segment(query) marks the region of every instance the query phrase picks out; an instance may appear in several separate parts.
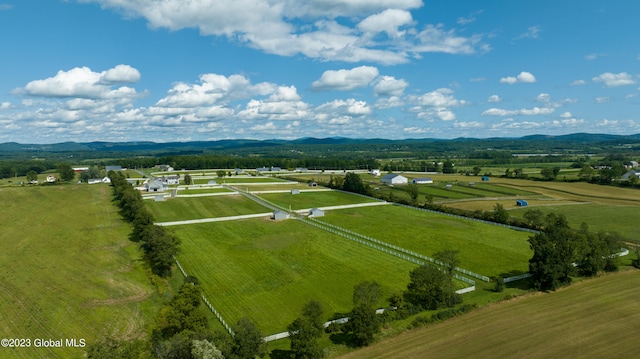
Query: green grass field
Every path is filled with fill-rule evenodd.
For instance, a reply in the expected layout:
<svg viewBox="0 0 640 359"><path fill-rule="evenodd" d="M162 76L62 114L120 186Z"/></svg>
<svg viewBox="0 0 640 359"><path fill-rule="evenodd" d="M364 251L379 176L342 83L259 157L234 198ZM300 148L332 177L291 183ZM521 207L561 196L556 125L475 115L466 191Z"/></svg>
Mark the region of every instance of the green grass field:
<svg viewBox="0 0 640 359"><path fill-rule="evenodd" d="M638 233L638 218L640 218L640 206L617 206L594 204L585 204L581 205L566 205L550 206L530 207L548 213L564 214L571 226L578 229L583 222L589 225L589 229L596 232L601 231L606 231L617 232L621 235L629 239L636 240L640 240ZM510 215L518 217L522 217L527 209L521 208L509 211Z"/></svg>
<svg viewBox="0 0 640 359"><path fill-rule="evenodd" d="M3 200L0 209L0 239L3 247L0 252L1 274L0 288L1 338L84 338L88 346L107 335L125 339L146 336L159 309L159 299L142 266L136 244L128 240L129 226L122 221L111 201L111 190L109 186L70 185L5 188L0 190ZM84 348L0 348L0 358L57 358L82 357Z"/></svg>
<svg viewBox="0 0 640 359"><path fill-rule="evenodd" d="M352 290L354 285L364 280L375 280L383 286L385 298L393 292L405 289L409 279L408 273L415 265L392 256L320 230L295 220L278 221L256 219L173 227L173 232L182 239L182 250L178 258L187 272L199 278L210 301L229 323L235 323L241 316L248 316L258 323L261 330L267 335L286 330L286 326L298 316L303 305L312 298L321 301L327 314L350 311L352 304ZM380 306L387 305L381 300Z"/></svg>
<svg viewBox="0 0 640 359"><path fill-rule="evenodd" d="M358 358L573 358L636 358L640 350L640 343L637 339L637 334L640 330L640 302L637 298L640 285L640 272L635 269L578 282L554 293L537 293L494 305L489 305L462 316L437 324L403 333L383 340L378 344L344 355L343 359Z"/></svg>
<svg viewBox="0 0 640 359"><path fill-rule="evenodd" d="M216 193L231 193L232 191L226 188L219 187L211 188L193 188L193 187L189 189L181 189L178 191L178 195L190 195L195 194Z"/></svg>
<svg viewBox="0 0 640 359"><path fill-rule="evenodd" d="M260 197L269 201L287 208L291 206L292 210L319 207L343 205L376 202L378 200L349 193L338 191L319 191L317 192L300 192L299 194L293 195L289 192L283 193L269 193L259 194Z"/></svg>
<svg viewBox="0 0 640 359"><path fill-rule="evenodd" d="M527 240L531 234L492 225L485 224L465 219L458 218L390 205L386 206L355 208L327 211L325 216L321 220L429 256L439 251L450 249L459 251L460 267L488 276L498 275L515 271L526 272L528 268L528 261L532 254Z"/></svg>
<svg viewBox="0 0 640 359"><path fill-rule="evenodd" d="M241 195L220 195L216 196L194 197L180 197L168 199L159 203L152 200L145 200L145 204L150 210L157 222L175 221L208 218L234 216L239 215L270 212L270 210Z"/></svg>

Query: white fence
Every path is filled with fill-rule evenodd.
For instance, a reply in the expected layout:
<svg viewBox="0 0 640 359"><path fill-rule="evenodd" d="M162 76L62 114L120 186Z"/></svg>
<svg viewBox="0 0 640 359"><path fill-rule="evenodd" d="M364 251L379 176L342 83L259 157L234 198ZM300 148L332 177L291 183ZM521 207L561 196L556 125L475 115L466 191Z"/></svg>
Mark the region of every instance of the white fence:
<svg viewBox="0 0 640 359"><path fill-rule="evenodd" d="M235 336L235 334L231 328L215 308L210 303L203 293L202 295L202 299L205 304L212 312L225 328L231 336ZM189 276L188 275L175 256L173 257L178 267L185 278Z"/></svg>
<svg viewBox="0 0 640 359"><path fill-rule="evenodd" d="M443 266L443 263L432 258L398 246L390 244L368 236L315 219L311 219L302 220L317 227L342 236L357 242L374 248L420 265L423 265L428 262ZM487 282L491 280L487 277L456 266L453 270ZM467 278L455 274L454 277L470 284L475 284L475 282Z"/></svg>

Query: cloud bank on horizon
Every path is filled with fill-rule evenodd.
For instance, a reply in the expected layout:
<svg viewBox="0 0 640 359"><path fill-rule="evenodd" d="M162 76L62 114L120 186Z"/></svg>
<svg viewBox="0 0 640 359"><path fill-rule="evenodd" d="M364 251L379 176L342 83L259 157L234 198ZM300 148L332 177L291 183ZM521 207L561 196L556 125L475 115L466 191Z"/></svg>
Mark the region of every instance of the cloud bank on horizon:
<svg viewBox="0 0 640 359"><path fill-rule="evenodd" d="M235 138L282 138L317 137L398 138L512 137L536 133L555 134L586 132L621 134L640 133L639 88L640 43L636 38L640 25L632 16L640 6L633 0L554 3L549 0L528 4L504 0L487 3L461 1L453 4L412 0L312 0L302 3L290 0L203 0L186 2L178 0L87 0L39 2L35 0L0 0L0 31L9 34L0 63L0 142L47 143L70 141L178 141ZM546 10L553 4L555 12Z"/></svg>

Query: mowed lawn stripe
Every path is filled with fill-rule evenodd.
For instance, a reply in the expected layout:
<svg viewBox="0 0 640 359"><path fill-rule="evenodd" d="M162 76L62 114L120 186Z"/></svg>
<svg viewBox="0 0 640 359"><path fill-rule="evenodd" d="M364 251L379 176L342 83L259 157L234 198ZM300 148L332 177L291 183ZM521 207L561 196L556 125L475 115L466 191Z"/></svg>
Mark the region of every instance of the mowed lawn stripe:
<svg viewBox="0 0 640 359"><path fill-rule="evenodd" d="M382 206L373 208L364 207L327 211L322 220L383 241L430 256L440 251L450 249L459 251L460 267L488 276L498 275L515 271L526 272L528 268L528 261L532 254L527 241L531 234L466 219L397 206Z"/></svg>
<svg viewBox="0 0 640 359"><path fill-rule="evenodd" d="M157 222L167 222L185 220L233 216L240 215L261 213L270 211L267 208L241 195L223 195L221 196L195 197L183 197L173 198L160 202L156 202L152 200L146 200L144 203L154 216Z"/></svg>
<svg viewBox="0 0 640 359"><path fill-rule="evenodd" d="M404 333L367 348L350 353L342 358L521 358L636 358L640 350L640 343L637 339L637 334L640 330L640 302L637 298L640 285L640 271L630 270L576 283L553 293L539 293L484 307L448 321Z"/></svg>
<svg viewBox="0 0 640 359"><path fill-rule="evenodd" d="M407 288L409 272L415 265L392 256L293 220L277 222L269 220L257 219L173 227L175 232L182 240L182 250L178 257L187 272L199 278L211 302L231 324L244 316L252 318L266 334L285 331L287 326L298 316L304 303L315 298L322 302L328 315L335 312L348 312L352 306L352 290L354 285L364 280L375 280L383 286L385 298L392 293ZM378 305L386 305L383 299Z"/></svg>

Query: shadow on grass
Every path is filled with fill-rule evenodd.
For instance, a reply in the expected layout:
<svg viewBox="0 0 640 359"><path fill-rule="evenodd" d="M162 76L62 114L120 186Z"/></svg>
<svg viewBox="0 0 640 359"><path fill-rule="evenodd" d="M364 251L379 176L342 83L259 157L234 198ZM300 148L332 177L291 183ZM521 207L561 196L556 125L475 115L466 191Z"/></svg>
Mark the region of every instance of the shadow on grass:
<svg viewBox="0 0 640 359"><path fill-rule="evenodd" d="M270 352L269 357L272 359L290 359L292 354L293 353L289 350L275 349L274 350Z"/></svg>
<svg viewBox="0 0 640 359"><path fill-rule="evenodd" d="M344 345L348 347L355 347L353 341L352 335L346 333L341 332L337 333L332 333L329 337L329 338L333 344L340 345Z"/></svg>

